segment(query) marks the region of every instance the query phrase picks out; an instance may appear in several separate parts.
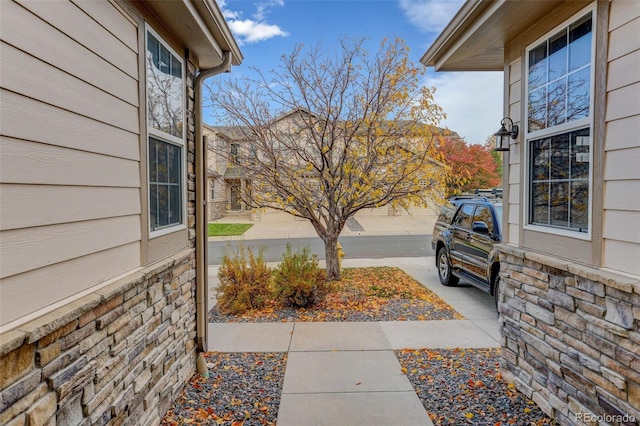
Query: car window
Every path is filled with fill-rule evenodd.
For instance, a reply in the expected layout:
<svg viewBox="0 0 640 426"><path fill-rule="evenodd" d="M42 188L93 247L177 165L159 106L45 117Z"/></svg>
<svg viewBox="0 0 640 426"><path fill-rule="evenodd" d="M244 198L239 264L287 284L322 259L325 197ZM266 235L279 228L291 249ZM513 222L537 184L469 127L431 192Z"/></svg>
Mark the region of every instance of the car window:
<svg viewBox="0 0 640 426"><path fill-rule="evenodd" d="M489 230L489 234L492 235L494 231L494 224L491 209L487 206L483 205L479 205L475 211L474 217L472 222L484 222L487 226Z"/></svg>
<svg viewBox="0 0 640 426"><path fill-rule="evenodd" d="M463 204L461 208L459 209L454 221L453 225L468 229L472 228L471 227L471 219L475 205L473 204Z"/></svg>
<svg viewBox="0 0 640 426"><path fill-rule="evenodd" d="M444 222L448 224L450 224L454 214L457 206L449 202L446 202L444 206L443 206L440 214L438 218L438 221Z"/></svg>

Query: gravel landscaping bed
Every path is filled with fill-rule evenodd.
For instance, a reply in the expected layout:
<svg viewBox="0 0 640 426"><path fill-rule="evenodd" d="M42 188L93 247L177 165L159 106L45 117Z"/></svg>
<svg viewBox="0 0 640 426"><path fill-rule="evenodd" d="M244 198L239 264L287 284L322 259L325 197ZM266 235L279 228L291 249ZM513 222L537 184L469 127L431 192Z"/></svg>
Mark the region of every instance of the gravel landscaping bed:
<svg viewBox="0 0 640 426"><path fill-rule="evenodd" d="M162 421L163 425L205 424L257 426L274 425L276 421L283 383L287 357L286 353L227 353L211 352L205 354L210 374L207 378L196 375L191 379Z"/></svg>
<svg viewBox="0 0 640 426"><path fill-rule="evenodd" d="M227 315L220 312L216 305L210 310L209 321L222 323L229 322L285 322L296 321L300 322L323 321L338 321L351 322L374 321L414 321L463 319L464 318L453 309L442 309L427 301L422 300L392 299L387 302L370 310L339 309L318 307L311 309L303 309L285 308L275 309L258 317L238 315Z"/></svg>
<svg viewBox="0 0 640 426"><path fill-rule="evenodd" d="M500 349L454 349L430 350L396 350L396 355L415 390L435 425L488 425L492 426L505 425L556 425L555 421L549 418L530 400L503 381L499 372Z"/></svg>
<svg viewBox="0 0 640 426"><path fill-rule="evenodd" d="M519 425L533 426L556 425L554 421L546 416L534 403L502 380L499 373L499 349L424 349L395 351L398 360L435 425L486 425L490 426ZM211 375L207 379L197 375L192 378L162 421L162 425L211 424L234 426L250 426L275 425L284 378L287 357L286 353L223 353L213 352L205 354Z"/></svg>

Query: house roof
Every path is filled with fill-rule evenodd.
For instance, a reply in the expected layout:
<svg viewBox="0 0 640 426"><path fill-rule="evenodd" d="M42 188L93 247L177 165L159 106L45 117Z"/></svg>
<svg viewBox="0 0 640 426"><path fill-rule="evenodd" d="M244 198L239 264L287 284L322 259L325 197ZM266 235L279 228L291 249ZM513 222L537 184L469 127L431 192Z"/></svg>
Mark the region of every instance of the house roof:
<svg viewBox="0 0 640 426"><path fill-rule="evenodd" d="M207 69L215 67L221 64L223 59L223 50L231 53L233 65L238 65L243 61L243 56L219 8L214 0L184 0L182 1L147 1L146 6L168 26L175 35L198 58L200 69Z"/></svg>
<svg viewBox="0 0 640 426"><path fill-rule="evenodd" d="M213 126L204 124L203 127L217 134L224 139L231 141L248 141L251 139L247 137L247 126ZM429 125L424 126L428 126L437 134L445 135L451 137L459 137L458 133L451 130ZM283 119L297 112L297 110L281 116L275 121Z"/></svg>
<svg viewBox="0 0 640 426"><path fill-rule="evenodd" d="M217 134L224 139L231 141L237 141L248 140L245 130L247 128L243 126L216 126L204 125L204 127L213 132Z"/></svg>
<svg viewBox="0 0 640 426"><path fill-rule="evenodd" d="M224 179L241 179L247 177L248 173L247 169L245 167L237 165L233 165L235 166L231 166L226 169L224 175Z"/></svg>
<svg viewBox="0 0 640 426"><path fill-rule="evenodd" d="M560 0L529 1L515 0L467 0L458 12L425 53L420 61L427 67L435 67L436 71L504 71L504 45L523 33L564 1ZM581 0L577 2L587 4L590 2Z"/></svg>

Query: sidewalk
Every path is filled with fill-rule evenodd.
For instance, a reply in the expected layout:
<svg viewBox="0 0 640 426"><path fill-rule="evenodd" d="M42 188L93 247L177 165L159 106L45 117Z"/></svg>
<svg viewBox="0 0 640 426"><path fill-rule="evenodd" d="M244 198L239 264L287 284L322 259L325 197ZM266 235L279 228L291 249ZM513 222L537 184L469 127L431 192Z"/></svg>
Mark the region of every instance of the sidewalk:
<svg viewBox="0 0 640 426"><path fill-rule="evenodd" d="M431 234L437 217L433 215L425 216L378 216L356 215L355 221L350 219L342 231L341 236L372 235L422 235ZM229 215L210 223L250 223L254 225L242 235L238 236L208 237L210 241L243 240L278 238L298 238L317 237L317 234L309 221L304 219L290 218L278 220L266 220L251 222L249 214L240 214L236 215Z"/></svg>
<svg viewBox="0 0 640 426"><path fill-rule="evenodd" d="M499 347L501 339L492 297L472 287L452 288L439 285L433 257L418 258L354 259L345 260L345 267L376 266L397 266L438 295L464 316L466 320L440 321L409 321L289 323L209 323L210 350L224 352L288 352L288 358L277 421L279 426L320 425L433 425L400 365L393 350L409 348L480 348ZM211 288L217 282L217 267L211 266L209 270ZM214 292L210 290L211 303L215 303Z"/></svg>

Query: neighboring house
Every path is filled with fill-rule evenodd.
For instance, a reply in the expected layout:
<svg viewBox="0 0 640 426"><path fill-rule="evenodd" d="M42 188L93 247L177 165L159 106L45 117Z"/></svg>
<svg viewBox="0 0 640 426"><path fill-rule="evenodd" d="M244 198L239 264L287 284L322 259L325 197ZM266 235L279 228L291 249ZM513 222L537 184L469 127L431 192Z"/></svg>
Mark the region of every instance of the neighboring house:
<svg viewBox="0 0 640 426"><path fill-rule="evenodd" d="M0 72L0 424L157 424L195 369L197 353L206 350L206 233L204 147L201 134L201 83L204 78L227 70L243 58L214 0L156 1L4 1L0 2L1 67Z"/></svg>
<svg viewBox="0 0 640 426"><path fill-rule="evenodd" d="M504 71L504 112L519 128L518 136L512 140L504 159L504 242L501 246L502 294L500 312L503 340L503 376L562 424L611 424L637 424L640 415L640 2L619 0L605 1L490 1L468 0L420 60L440 71Z"/></svg>
<svg viewBox="0 0 640 426"><path fill-rule="evenodd" d="M249 209L242 200L242 194L249 186L248 170L242 165L250 161L251 149L251 144L237 127L229 126L213 126L203 125L203 131L208 147L208 167L209 209L209 220L215 220L229 213L245 212Z"/></svg>
<svg viewBox="0 0 640 426"><path fill-rule="evenodd" d="M208 160L209 220L215 220L227 214L243 212L251 212L251 219L255 221L264 220L294 220L293 216L283 212L279 212L272 209L251 209L243 199L243 194L250 194L252 189L250 176L251 166L256 164L257 154L245 129L238 126L213 126L203 125L203 134L207 139L209 150ZM434 201L433 206L421 207L412 206L408 210L401 208L395 208L390 205L359 211L357 215L393 216L398 215L437 215L438 207ZM294 111L281 117L276 120L284 126L296 127ZM458 137L457 134L437 128L438 133L446 134L450 137ZM433 164L442 165L433 159Z"/></svg>

